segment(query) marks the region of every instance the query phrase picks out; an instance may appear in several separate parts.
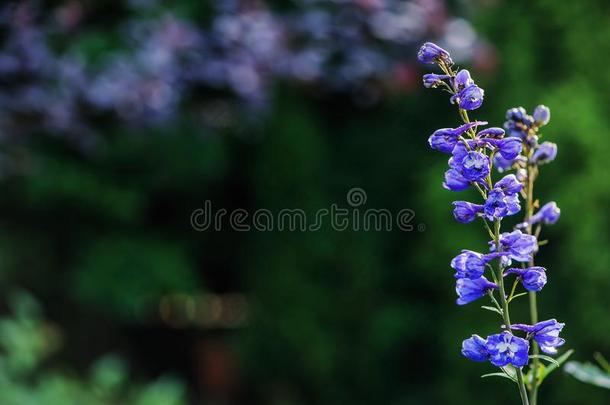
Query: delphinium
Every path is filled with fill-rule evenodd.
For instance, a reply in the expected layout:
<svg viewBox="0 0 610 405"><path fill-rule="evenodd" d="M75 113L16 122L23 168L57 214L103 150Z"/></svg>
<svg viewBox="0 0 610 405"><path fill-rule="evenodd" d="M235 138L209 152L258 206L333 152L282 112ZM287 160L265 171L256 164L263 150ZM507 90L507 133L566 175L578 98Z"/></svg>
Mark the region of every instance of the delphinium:
<svg viewBox="0 0 610 405"><path fill-rule="evenodd" d="M534 183L539 173L540 166L554 160L558 147L552 142L539 142L539 129L549 122L550 112L546 106L538 106L530 117L522 107L509 109L504 128L490 127L482 129L488 122L469 119L469 113L482 105L485 91L476 85L467 70L456 68L449 53L435 44L427 42L421 48L417 56L422 63L438 65L443 74L432 73L423 75L423 83L426 88L438 88L450 93L450 102L457 106L462 123L458 127L437 129L429 138L431 148L450 155L443 185L446 190L459 191L472 187L480 194L481 202L455 201L453 215L458 222L467 223L480 219L490 238L488 252L464 250L451 260L451 267L455 270L457 305L464 305L484 297L490 299L491 305L481 307L501 315L502 323L500 332L483 338L475 334L462 342L462 354L468 359L479 362L488 361L500 370L483 376L503 376L517 384L522 404L536 404L538 388L546 376L568 358L570 351L556 360L549 356L557 353L557 349L566 342L558 336L565 324L550 319L539 322L536 295L547 283L546 269L534 264L534 257L543 242L537 242L542 226L555 223L561 212L554 201L541 206L534 196ZM530 306L530 324L512 323L509 307L513 299L529 294ZM520 195L525 201L525 219L508 232L502 230L502 222L505 217L516 215L521 211ZM494 168L504 177L493 179Z"/></svg>

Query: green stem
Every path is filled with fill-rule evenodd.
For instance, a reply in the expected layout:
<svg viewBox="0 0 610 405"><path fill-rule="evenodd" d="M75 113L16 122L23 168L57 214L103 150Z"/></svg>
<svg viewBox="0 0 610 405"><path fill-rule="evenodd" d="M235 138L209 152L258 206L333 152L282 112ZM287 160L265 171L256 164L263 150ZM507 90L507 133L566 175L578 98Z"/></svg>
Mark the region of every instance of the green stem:
<svg viewBox="0 0 610 405"><path fill-rule="evenodd" d="M527 169L526 213L525 220L528 224L526 230L528 234L532 235L532 226L529 222L529 220L533 214L534 206L534 183L536 175L537 175L535 167L528 164ZM538 378L540 363L539 357L534 357L531 368L532 380L530 383L530 397L532 405L537 405L537 400L539 383ZM528 293L529 297L529 307L531 324L534 324L538 322L537 294L534 290ZM532 340L532 352L534 356L539 355L539 347L536 341ZM534 266L534 255L528 263L529 267ZM529 149L527 155L529 161L531 153Z"/></svg>
<svg viewBox="0 0 610 405"><path fill-rule="evenodd" d="M498 285L500 300L502 307L502 315L505 327L507 331L511 332L511 325L508 302L506 295L503 277L503 270L501 264L501 260L499 257L498 261L496 277L498 281ZM522 405L529 405L528 397L521 368L516 368L517 377L517 381L521 398ZM496 247L496 251L500 252L500 230L501 220L497 219L494 224L494 240Z"/></svg>
<svg viewBox="0 0 610 405"><path fill-rule="evenodd" d="M525 387L523 375L521 369L519 369L521 368L517 369L517 377L520 394L522 402L522 405L529 405L527 392Z"/></svg>

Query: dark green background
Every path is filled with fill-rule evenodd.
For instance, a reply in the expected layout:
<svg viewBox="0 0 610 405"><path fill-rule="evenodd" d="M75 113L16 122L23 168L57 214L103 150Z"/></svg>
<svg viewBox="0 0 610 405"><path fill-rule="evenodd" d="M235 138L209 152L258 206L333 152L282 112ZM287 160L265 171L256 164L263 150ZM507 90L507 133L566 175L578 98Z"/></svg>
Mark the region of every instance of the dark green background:
<svg viewBox="0 0 610 405"><path fill-rule="evenodd" d="M498 330L498 319L477 305L456 306L450 259L462 248L482 250L487 240L478 224L460 225L452 219L450 202L476 197L474 193L452 193L440 187L447 157L428 149L426 139L435 128L456 126L459 118L443 93L418 89L405 96L390 96L378 105L363 110L339 96L318 97L284 82L274 88L274 102L260 123L217 131L202 128L186 114L167 128L141 130L145 137L112 122L106 123L107 141L104 147L84 155L57 139L38 135L18 148L7 146L8 153L24 153L23 172L0 181L1 264L0 276L6 292L16 285L27 289L40 299L50 318L64 328L67 345L54 361L78 369L103 352L119 351L143 377L171 370L187 380L194 395L210 401L193 376L195 343L209 338L229 347L238 369L235 388L224 397L230 403L269 404L426 404L517 403L516 389L504 380L481 380L478 375L494 371L491 366L469 362L459 354L460 342L472 333L489 334ZM610 255L608 235L610 198L610 4L606 1L522 1L480 4L468 18L497 51L498 67L491 73L471 72L486 94L485 105L470 116L501 126L506 108L522 105L530 110L539 103L551 107L552 119L543 136L559 145L558 160L543 168L537 187L540 201L556 200L562 211L559 223L544 232L550 240L537 259L548 271L549 283L539 296L541 318L555 317L566 324L563 335L577 360L588 360L595 350L610 354ZM354 186L367 190L367 207L415 210L415 224L425 224L424 232L334 232L327 227L318 232L196 232L189 227L189 214L209 198L216 207L276 210L295 207L311 212L334 203L345 205L345 194ZM245 293L252 307L247 327L223 332L189 327L177 330L148 324L148 314L155 312L158 299L167 292ZM542 404L608 404L609 392L580 383L559 371L544 384L540 395ZM527 321L525 300L514 305L513 320Z"/></svg>

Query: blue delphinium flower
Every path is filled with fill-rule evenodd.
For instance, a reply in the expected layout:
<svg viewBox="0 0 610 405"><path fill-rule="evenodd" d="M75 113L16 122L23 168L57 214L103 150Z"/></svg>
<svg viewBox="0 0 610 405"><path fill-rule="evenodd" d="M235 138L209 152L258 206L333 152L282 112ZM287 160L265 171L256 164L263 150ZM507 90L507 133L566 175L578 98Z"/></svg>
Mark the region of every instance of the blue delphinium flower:
<svg viewBox="0 0 610 405"><path fill-rule="evenodd" d="M465 110L473 110L477 109L482 105L484 97L484 90L474 84L473 84L465 88L460 91L455 98L454 101L458 103L459 107Z"/></svg>
<svg viewBox="0 0 610 405"><path fill-rule="evenodd" d="M496 366L501 367L505 366L509 364L519 368L523 367L528 363L529 355L529 342L525 339L513 335L509 332L503 332L503 333L492 335L487 338L486 349L489 354L491 363Z"/></svg>
<svg viewBox="0 0 610 405"><path fill-rule="evenodd" d="M556 158L557 152L557 144L550 142L543 142L542 144L538 145L531 157L530 163L538 165L548 163L552 161Z"/></svg>
<svg viewBox="0 0 610 405"><path fill-rule="evenodd" d="M509 233L508 232L500 234L500 240L501 252L510 258L519 262L528 262L531 258L532 254L537 250L537 240L535 236L523 233L519 230L514 231ZM495 249L495 245L492 240L489 243L493 252Z"/></svg>
<svg viewBox="0 0 610 405"><path fill-rule="evenodd" d="M456 129L450 128L443 128L437 130L429 137L428 142L431 148L445 153L451 153L456 145L459 141L459 137L462 133L456 132Z"/></svg>
<svg viewBox="0 0 610 405"><path fill-rule="evenodd" d="M465 223L469 223L473 221L478 215L484 211L484 205L474 204L469 202L463 201L453 201L454 208L453 213L454 217L458 222Z"/></svg>
<svg viewBox="0 0 610 405"><path fill-rule="evenodd" d="M513 137L508 137L503 139L494 141L494 145L498 148L498 153L506 160L513 160L521 153L522 149L522 142L520 139Z"/></svg>
<svg viewBox="0 0 610 405"><path fill-rule="evenodd" d="M453 64L453 62L448 52L442 48L435 44L430 42L427 42L423 44L418 53L418 59L422 62L427 64L431 64L435 63L442 62L449 66Z"/></svg>
<svg viewBox="0 0 610 405"><path fill-rule="evenodd" d="M563 328L565 324L557 322L554 318L546 321L539 322L533 325L519 324L512 324L511 329L524 331L528 333L528 336L532 336L535 341L539 344L540 348L544 353L551 354L557 354L557 348L565 343L565 340L559 337L559 333Z"/></svg>
<svg viewBox="0 0 610 405"><path fill-rule="evenodd" d="M429 88L435 88L440 85L443 81L450 78L451 77L447 75L431 74L427 74L423 75L423 83L424 87Z"/></svg>
<svg viewBox="0 0 610 405"><path fill-rule="evenodd" d="M488 122L480 121L476 121L471 123L465 124L457 128L444 128L436 130L429 138L428 142L431 148L446 153L451 153L459 141L460 143L459 137L468 130L479 125L484 125Z"/></svg>
<svg viewBox="0 0 610 405"><path fill-rule="evenodd" d="M517 178L514 174L508 174L502 178L502 179L495 183L494 189L501 189L505 194L509 195L513 195L519 193L523 187L523 185Z"/></svg>
<svg viewBox="0 0 610 405"><path fill-rule="evenodd" d="M478 335L474 334L471 338L466 339L462 342L462 346L461 353L467 358L473 361L479 362L483 362L489 360L489 354L486 347L487 341Z"/></svg>
<svg viewBox="0 0 610 405"><path fill-rule="evenodd" d="M453 191L461 191L467 189L470 185L470 181L462 176L458 170L452 168L445 172L443 186L445 189Z"/></svg>
<svg viewBox="0 0 610 405"><path fill-rule="evenodd" d="M457 303L459 305L464 305L476 300L486 295L488 291L498 288L497 284L489 281L483 276L476 279L461 278L456 280L456 292L458 296Z"/></svg>
<svg viewBox="0 0 610 405"><path fill-rule="evenodd" d="M456 271L455 278L462 278L477 279L482 276L485 270L487 263L497 256L493 254L484 255L470 250L463 250L460 254L453 258L451 262L451 267Z"/></svg>
<svg viewBox="0 0 610 405"><path fill-rule="evenodd" d="M515 274L521 277L521 280L524 288L529 291L540 291L546 285L547 281L546 272L545 268L538 266L533 266L528 268L523 269L519 268L510 268L505 271L503 275Z"/></svg>
<svg viewBox="0 0 610 405"><path fill-rule="evenodd" d="M484 183L484 180L490 172L489 158L483 153L472 149L475 145L477 141L471 140L466 141L470 145L467 147L464 142L458 142L455 146L452 152L452 156L449 160L449 166L457 171L464 178L469 181Z"/></svg>
<svg viewBox="0 0 610 405"><path fill-rule="evenodd" d="M515 214L520 211L521 208L519 202L518 196L514 194L506 194L501 188L493 188L488 194L487 200L484 205L484 212L486 217L491 221Z"/></svg>
<svg viewBox="0 0 610 405"><path fill-rule="evenodd" d="M484 154L480 152L476 151L471 151L466 153L466 154L459 164L463 177L471 181L476 181L481 179L485 177L489 174L490 169L490 165L489 158Z"/></svg>

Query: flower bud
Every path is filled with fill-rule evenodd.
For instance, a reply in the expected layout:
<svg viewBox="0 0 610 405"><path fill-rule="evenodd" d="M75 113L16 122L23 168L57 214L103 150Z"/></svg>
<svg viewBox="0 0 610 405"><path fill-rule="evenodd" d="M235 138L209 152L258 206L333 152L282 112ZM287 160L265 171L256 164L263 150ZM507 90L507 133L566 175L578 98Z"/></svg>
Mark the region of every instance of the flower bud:
<svg viewBox="0 0 610 405"><path fill-rule="evenodd" d="M489 354L486 348L486 340L477 335L472 335L472 337L463 341L462 346L461 353L467 358L472 361L481 362L485 361L489 358Z"/></svg>
<svg viewBox="0 0 610 405"><path fill-rule="evenodd" d="M524 288L529 291L541 291L547 282L546 272L545 268L538 266L535 266L523 269L519 268L511 268L505 271L503 275L515 274L521 277L521 280Z"/></svg>
<svg viewBox="0 0 610 405"><path fill-rule="evenodd" d="M470 181L466 179L455 169L450 169L445 172L443 187L448 190L453 191L461 191L466 189L470 186Z"/></svg>
<svg viewBox="0 0 610 405"><path fill-rule="evenodd" d="M457 91L459 91L474 84L474 81L472 79L468 70L462 69L456 75L454 79L454 86Z"/></svg>
<svg viewBox="0 0 610 405"><path fill-rule="evenodd" d="M449 54L447 51L435 44L430 42L425 42L421 47L418 53L418 58L422 63L431 64L441 62L441 61L448 65L452 65L453 63Z"/></svg>
<svg viewBox="0 0 610 405"><path fill-rule="evenodd" d="M537 213L533 215L530 219L530 224L534 224L540 222L547 224L552 224L556 223L559 218L561 213L560 209L555 202L549 202L540 208Z"/></svg>
<svg viewBox="0 0 610 405"><path fill-rule="evenodd" d="M530 160L531 163L540 165L543 164L548 163L552 161L556 158L557 152L557 145L554 143L546 141L539 145L534 152Z"/></svg>
<svg viewBox="0 0 610 405"><path fill-rule="evenodd" d="M423 75L423 84L425 88L435 88L439 86L442 82L444 80L449 78L449 76L447 75L431 74L427 74Z"/></svg>
<svg viewBox="0 0 610 405"><path fill-rule="evenodd" d="M482 276L484 273L486 265L489 260L486 256L476 252L468 250L463 250L460 254L453 258L451 262L451 267L456 271L455 278L463 278L476 279Z"/></svg>
<svg viewBox="0 0 610 405"><path fill-rule="evenodd" d="M458 296L457 303L459 305L465 305L482 297L488 293L486 292L499 288L496 284L487 280L483 275L479 278L473 280L465 278L459 279L456 282L456 292Z"/></svg>
<svg viewBox="0 0 610 405"><path fill-rule="evenodd" d="M483 205L475 204L469 202L463 201L454 201L453 203L454 207L453 214L455 218L458 222L465 223L471 222L476 218L479 213L482 213L484 208Z"/></svg>
<svg viewBox="0 0 610 405"><path fill-rule="evenodd" d="M547 125L550 119L550 109L544 105L540 105L535 108L535 109L533 113L533 117L535 122L538 126L542 126Z"/></svg>

